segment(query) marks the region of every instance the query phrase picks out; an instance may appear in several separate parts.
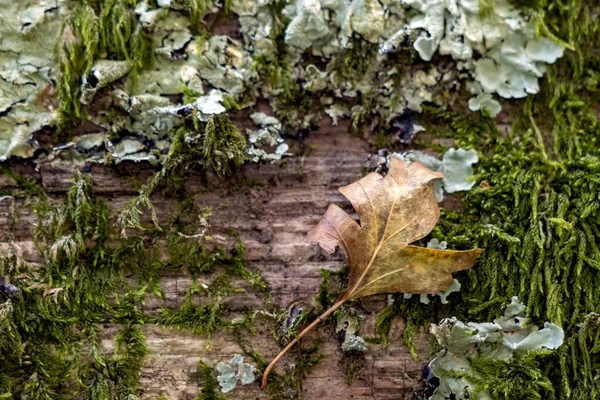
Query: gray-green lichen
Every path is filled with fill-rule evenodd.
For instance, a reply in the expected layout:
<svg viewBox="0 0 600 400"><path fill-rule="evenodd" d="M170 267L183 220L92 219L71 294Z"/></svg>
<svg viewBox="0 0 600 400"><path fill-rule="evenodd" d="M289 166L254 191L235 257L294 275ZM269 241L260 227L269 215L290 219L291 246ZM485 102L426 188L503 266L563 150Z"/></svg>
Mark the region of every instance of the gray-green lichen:
<svg viewBox="0 0 600 400"><path fill-rule="evenodd" d="M336 332L339 334L343 334L344 339L341 346L343 352L365 352L367 349L367 345L365 339L358 335L361 322L365 317L356 310L352 308L343 308L338 315L336 325Z"/></svg>
<svg viewBox="0 0 600 400"><path fill-rule="evenodd" d="M219 362L216 367L219 374L217 377L222 392L225 393L229 392L235 388L238 381L243 385L249 384L255 382L254 366L244 362L244 357L236 353L229 362Z"/></svg>
<svg viewBox="0 0 600 400"><path fill-rule="evenodd" d="M32 133L47 125L53 125L56 119L56 112L53 97L54 62L53 49L60 25L64 2L56 0L41 0L24 2L7 0L0 0L0 162L11 156L28 157L32 156L37 144L31 140Z"/></svg>
<svg viewBox="0 0 600 400"><path fill-rule="evenodd" d="M256 71L251 68L252 64L252 59L249 53L245 52L241 43L238 41L222 35L212 37L204 43L204 48L195 50L202 53L198 56L194 56L194 52L190 54L190 65L197 65L199 75L211 85L233 96L242 94L247 84L256 80Z"/></svg>
<svg viewBox="0 0 600 400"><path fill-rule="evenodd" d="M209 116L224 112L223 95L239 95L254 73L250 67L252 62L249 53L242 53L240 43L223 36L215 36L206 41L203 34L193 34L186 4L179 2L162 2L158 8L142 0L131 10L138 23L132 28L153 39L154 64L134 73L132 67L137 60L114 60L109 58L95 59L90 71L72 79L80 79L79 95L74 101L86 106L93 102L98 105L86 117L97 129L92 140L75 137L42 155L38 162L43 163L59 158L100 162L129 160L159 162L168 151L173 131L192 113L202 122ZM31 138L31 134L45 126L53 126L56 121L54 85L57 67L53 51L61 24L67 21L77 21L79 11L74 5L60 1L40 1L32 3L6 2L0 8L0 32L2 39L0 46L0 130L0 161L12 155L31 157L37 145ZM197 99L190 105L176 104L167 96L178 95L183 92L192 94ZM215 88L208 96L202 96L205 83ZM216 3L208 6L205 12L216 12L219 8ZM94 11L88 6L85 11L93 15ZM80 37L72 37L73 41L82 41ZM124 137L123 131L132 133Z"/></svg>
<svg viewBox="0 0 600 400"><path fill-rule="evenodd" d="M446 399L453 395L455 399L469 399L492 400L486 381L482 382L482 373L487 370L481 366L485 363L499 369L505 363L511 363L518 357L522 357L546 350L556 349L563 343L564 335L563 330L557 325L547 322L541 330L524 316L525 306L514 296L505 309L504 316L496 319L491 323L464 323L454 318L444 319L439 325L432 325L431 332L443 348L430 363L431 370L440 380L440 384L431 398L433 400Z"/></svg>
<svg viewBox="0 0 600 400"><path fill-rule="evenodd" d="M97 60L93 66L89 74L82 77L82 84L80 102L83 104L90 104L95 95L98 90L123 77L131 70L131 64L127 61Z"/></svg>
<svg viewBox="0 0 600 400"><path fill-rule="evenodd" d="M411 18L408 27L421 32L414 45L422 60L429 61L438 50L441 55L449 55L456 61L458 70L468 71L469 75L479 83L486 94L471 102L470 109L485 109L491 117L497 115L499 103L493 101L490 94L496 94L504 98L521 98L539 91L538 79L543 75L546 64L551 64L564 54L562 46L546 38L537 37L533 26L526 20L522 14L505 0L497 0L488 12L483 13L480 7L480 2L475 0L403 0L402 2L419 12Z"/></svg>
<svg viewBox="0 0 600 400"><path fill-rule="evenodd" d="M280 121L274 117L261 113L253 113L250 117L255 124L261 128L254 131L247 130L249 146L247 151L252 161L257 162L262 160L275 161L280 159L288 151L289 147L284 141L282 137L282 125ZM273 149L271 153L262 148Z"/></svg>
<svg viewBox="0 0 600 400"><path fill-rule="evenodd" d="M456 149L452 148L443 154L442 162L444 177L442 180L446 192L451 193L470 190L474 186L475 182L471 178L473 174L473 164L478 163L478 157L475 150Z"/></svg>
<svg viewBox="0 0 600 400"><path fill-rule="evenodd" d="M208 86L228 99L225 108L251 106L259 96L269 100L280 123L293 129L309 129L318 125L323 111L330 116L334 125L342 118L352 118L354 127L364 123L376 133L393 131L393 121L408 111L421 112L423 102L449 105L448 94L463 80L473 96L468 107L493 117L501 111L501 105L494 97L523 97L538 90L538 81L547 65L562 55L563 47L545 38L536 36L532 24L504 0L499 0L484 14L475 0L400 0L396 1L352 0L294 0L283 2L232 0L230 7L240 21L241 40L222 35L211 35L208 25L199 30L198 18L223 9L219 2L203 2L199 15L190 18L192 4L175 1L119 3L119 7L129 7L133 19L132 36L149 38L153 62L144 63L123 55L114 59L85 48L94 58L82 75L68 78L78 81L75 112L83 106L95 105L80 116L93 124L117 150L106 157L78 146L68 147L75 158L120 161L125 158L159 162L170 146L171 132L186 120L175 112L155 112L159 110L186 110L179 97L183 93L184 103L199 98ZM3 1L0 13L2 41L0 45L0 161L12 155L30 157L37 148L31 133L56 123L54 84L57 68L52 50L64 21L77 21L79 9L61 0L42 0L26 3ZM249 142L250 160L278 160L287 150L282 141L273 149L261 149L254 137ZM132 142L118 144L124 130L138 136L145 147L131 154ZM83 39L74 35L78 32L65 29L60 40L71 40L80 46ZM427 62L436 52L448 56L442 63L414 62L415 55ZM93 16L94 10L88 6L84 11ZM53 152L64 148L62 143Z"/></svg>
<svg viewBox="0 0 600 400"><path fill-rule="evenodd" d="M452 193L471 190L475 183L472 178L474 170L472 166L478 162L477 151L471 150L449 148L443 155L442 160L421 151L411 151L403 153L393 153L389 157L397 157L409 164L415 161L419 161L433 171L443 172L444 176L441 180L436 180L433 182L436 199L440 202L444 199L443 192Z"/></svg>

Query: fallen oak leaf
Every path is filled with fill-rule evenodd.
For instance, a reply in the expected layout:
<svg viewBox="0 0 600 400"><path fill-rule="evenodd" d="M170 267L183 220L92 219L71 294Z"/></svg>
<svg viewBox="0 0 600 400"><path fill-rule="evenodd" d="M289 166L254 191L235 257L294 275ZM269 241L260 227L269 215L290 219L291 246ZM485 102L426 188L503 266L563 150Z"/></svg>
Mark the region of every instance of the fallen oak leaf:
<svg viewBox="0 0 600 400"><path fill-rule="evenodd" d="M308 239L331 254L339 244L344 249L349 267L349 286L342 292L334 305L309 325L285 347L266 369L263 375L262 387L266 388L269 373L278 360L304 335L347 301L374 294L399 292L418 294L428 294L440 292L447 288L453 281L451 273L472 267L483 250L479 249L463 251L439 250L408 245L426 236L433 228L439 219L440 211L430 181L443 177L443 173L431 171L420 162L413 162L409 167L400 159L391 156L391 167L385 178L376 173L371 173L354 183L339 189L342 194L350 200L360 219L360 225L337 205L331 204L317 226L308 233Z"/></svg>

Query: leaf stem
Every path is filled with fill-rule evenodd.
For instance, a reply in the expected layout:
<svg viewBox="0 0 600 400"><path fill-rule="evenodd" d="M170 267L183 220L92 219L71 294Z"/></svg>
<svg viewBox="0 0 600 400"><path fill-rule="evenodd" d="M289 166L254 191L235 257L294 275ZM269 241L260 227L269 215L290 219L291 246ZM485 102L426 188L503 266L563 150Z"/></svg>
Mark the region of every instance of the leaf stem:
<svg viewBox="0 0 600 400"><path fill-rule="evenodd" d="M331 314L339 307L346 302L345 298L338 301L326 311L322 314L314 321L305 328L277 355L264 371L262 381L262 388L266 390L267 384L268 376L270 372L275 365L279 360L281 358L306 334Z"/></svg>

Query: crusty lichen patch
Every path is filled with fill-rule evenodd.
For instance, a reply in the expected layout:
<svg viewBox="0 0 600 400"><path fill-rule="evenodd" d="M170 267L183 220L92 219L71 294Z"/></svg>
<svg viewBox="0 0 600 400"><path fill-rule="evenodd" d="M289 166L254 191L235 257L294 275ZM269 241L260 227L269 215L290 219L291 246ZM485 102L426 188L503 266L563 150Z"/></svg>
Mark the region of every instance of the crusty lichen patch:
<svg viewBox="0 0 600 400"><path fill-rule="evenodd" d="M469 82L468 90L475 95L469 102L469 107L495 117L502 107L494 97L519 98L537 92L545 67L563 55L563 43L535 35L534 25L517 9L500 0L491 8L481 9L477 1L406 0L382 3L370 0L337 1L307 0L269 2L237 0L223 4L217 1L157 2L114 0L97 3L88 0L77 6L66 1L38 1L31 4L8 2L1 12L3 41L1 45L4 78L0 84L4 100L0 105L0 160L15 155L29 158L36 147L30 135L48 124L69 132L85 120L92 122L108 143L95 147L94 157L78 146L57 147L55 151L70 150L65 156L97 162L129 160L160 162L170 144L170 133L183 123L177 115L155 112L156 107L181 106L181 95L200 97L208 85L227 99L226 108L252 106L259 96L270 100L277 117L287 128L307 130L317 126L323 112L327 112L336 124L338 119L352 117L354 127L367 126L376 131L397 134L393 121L407 112L420 112L425 101L446 106L454 100L458 82ZM232 10L240 20L242 40L210 33L214 26L202 21L207 14L223 15ZM286 152L283 148L264 154L254 149L251 142L252 161L275 160ZM123 137L124 130L140 137L138 145ZM448 56L442 63L430 61L436 52Z"/></svg>
<svg viewBox="0 0 600 400"><path fill-rule="evenodd" d="M56 103L54 91L55 67L53 50L61 21L61 15L64 11L64 2L56 0L42 0L24 3L9 0L0 2L0 77L0 162L11 156L31 157L36 147L36 143L30 142L31 134L47 125L53 125L56 120Z"/></svg>

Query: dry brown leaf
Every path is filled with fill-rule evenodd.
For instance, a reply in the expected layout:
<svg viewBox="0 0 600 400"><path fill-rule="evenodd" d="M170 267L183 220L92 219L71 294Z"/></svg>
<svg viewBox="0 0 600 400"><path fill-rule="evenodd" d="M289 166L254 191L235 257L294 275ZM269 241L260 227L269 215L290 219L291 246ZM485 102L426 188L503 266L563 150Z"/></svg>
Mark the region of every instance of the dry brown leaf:
<svg viewBox="0 0 600 400"><path fill-rule="evenodd" d="M342 292L334 305L296 337L273 361L263 374L263 387L266 387L268 373L275 363L301 337L346 301L374 294L398 292L420 294L440 292L447 288L453 280L451 273L472 267L481 253L481 249L462 251L439 250L408 245L424 237L433 229L439 218L440 212L432 186L428 184L431 180L443 177L442 173L431 171L421 163L415 162L408 166L400 159L392 157L390 170L385 178L376 173L369 174L358 181L338 190L350 200L360 219L360 225L351 216L336 205L332 204L318 224L308 235L309 240L331 253L339 245L344 249L349 266L349 281L347 289Z"/></svg>
<svg viewBox="0 0 600 400"><path fill-rule="evenodd" d="M373 173L350 185L340 188L340 192L350 200L360 219L360 225L337 205L331 204L319 223L308 235L309 240L329 252L333 252L338 244L342 246L346 254L350 269L348 287L338 298L348 300L380 293L435 293L446 289L453 280L451 272L467 269L474 265L482 250L457 251L439 250L412 246L408 244L425 237L436 224L440 214L432 186L427 184L432 180L443 177L442 173L431 171L421 163L415 162L408 166L401 160L392 156L390 170L386 177Z"/></svg>

